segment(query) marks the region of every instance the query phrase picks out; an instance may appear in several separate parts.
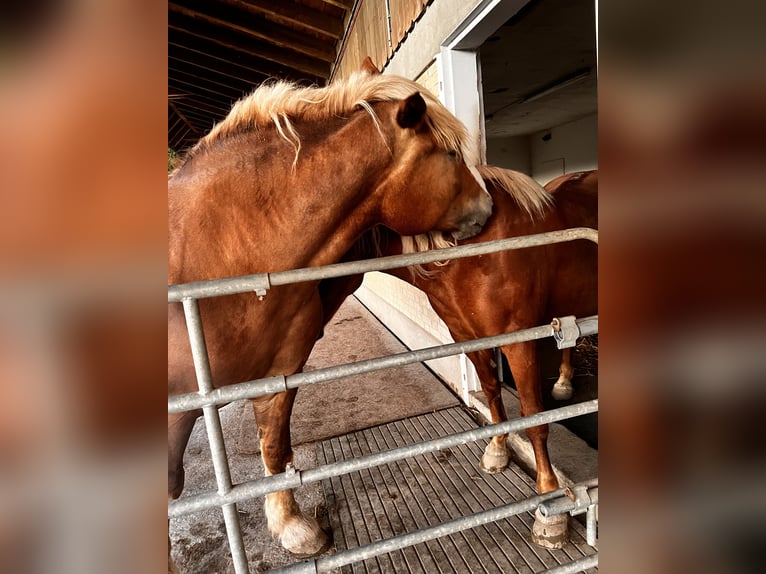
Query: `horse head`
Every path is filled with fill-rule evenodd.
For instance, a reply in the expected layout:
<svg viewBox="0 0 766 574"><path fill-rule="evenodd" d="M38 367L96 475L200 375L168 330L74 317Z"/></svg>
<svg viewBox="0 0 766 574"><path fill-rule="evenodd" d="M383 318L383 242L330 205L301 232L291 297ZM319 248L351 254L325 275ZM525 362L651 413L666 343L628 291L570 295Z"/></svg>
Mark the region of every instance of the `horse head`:
<svg viewBox="0 0 766 574"><path fill-rule="evenodd" d="M409 94L387 106L377 105L374 112L387 118L390 127L387 146L390 152L392 166L374 191L383 198L381 210L382 223L403 235L412 235L432 231L450 232L456 240L477 235L491 213L492 201L481 178L473 167L478 161L478 152L471 144L465 127L432 95L413 82L409 82ZM381 76L369 57L361 65L361 72L370 76Z"/></svg>
<svg viewBox="0 0 766 574"><path fill-rule="evenodd" d="M389 145L392 164L374 192L381 196L381 222L402 235L411 235L432 231L450 232L457 239L471 237L479 232L491 213L492 201L482 181L471 169L464 128L460 124L449 122L450 133L445 133L444 119L451 119L439 103L422 92L415 92L385 109L375 108L382 113L388 113L392 127ZM433 118L442 115L442 124Z"/></svg>

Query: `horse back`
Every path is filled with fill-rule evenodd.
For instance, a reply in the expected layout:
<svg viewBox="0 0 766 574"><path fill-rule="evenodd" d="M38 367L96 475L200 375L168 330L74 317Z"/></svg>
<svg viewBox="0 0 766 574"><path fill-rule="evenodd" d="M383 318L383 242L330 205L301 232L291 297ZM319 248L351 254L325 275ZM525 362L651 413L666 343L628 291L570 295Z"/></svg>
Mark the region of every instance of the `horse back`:
<svg viewBox="0 0 766 574"><path fill-rule="evenodd" d="M548 246L550 275L549 282L548 314L555 316L565 314L573 314L579 317L597 313L597 275L598 257L597 246L587 239ZM598 178L597 171L568 174L549 183L546 188L552 187L555 205L551 218L555 220L554 228L562 229L580 227L598 229Z"/></svg>

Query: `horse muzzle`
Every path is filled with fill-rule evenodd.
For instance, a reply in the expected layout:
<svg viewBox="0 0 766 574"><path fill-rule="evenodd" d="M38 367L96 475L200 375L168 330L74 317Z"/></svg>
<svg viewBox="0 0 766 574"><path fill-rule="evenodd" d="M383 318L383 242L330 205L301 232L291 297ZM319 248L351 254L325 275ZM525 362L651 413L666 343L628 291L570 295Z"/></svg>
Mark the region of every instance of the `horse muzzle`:
<svg viewBox="0 0 766 574"><path fill-rule="evenodd" d="M483 227L491 215L493 202L491 198L488 194L477 201L476 208L463 218L459 224L457 230L452 233L453 238L458 241L476 236L482 231Z"/></svg>

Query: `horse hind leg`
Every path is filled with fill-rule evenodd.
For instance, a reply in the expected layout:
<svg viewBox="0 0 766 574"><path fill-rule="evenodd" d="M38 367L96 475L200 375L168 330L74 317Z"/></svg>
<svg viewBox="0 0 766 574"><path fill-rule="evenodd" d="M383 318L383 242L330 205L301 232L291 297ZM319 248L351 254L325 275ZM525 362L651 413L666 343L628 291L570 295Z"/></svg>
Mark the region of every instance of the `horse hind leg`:
<svg viewBox="0 0 766 574"><path fill-rule="evenodd" d="M521 416L528 416L543 411L541 377L536 342L532 341L502 347L515 380L520 402ZM542 494L559 489L559 483L550 462L547 446L549 430L548 424L527 428L526 433L533 447L537 474L536 480L538 492ZM532 541L537 545L548 548L561 548L568 540L568 521L567 514L544 517L537 510L531 534Z"/></svg>
<svg viewBox="0 0 766 574"><path fill-rule="evenodd" d="M500 383L497 378L491 351L485 350L467 354L478 372L482 388L488 403L492 423L495 424L507 421L507 415L502 400ZM503 434L492 437L483 454L480 463L480 470L485 473L490 474L500 473L508 467L510 460L507 444L507 434Z"/></svg>
<svg viewBox="0 0 766 574"><path fill-rule="evenodd" d="M315 518L302 513L291 489L265 495L265 511L270 532L279 539L281 545L290 552L301 557L315 556L325 551L330 543L330 538L321 528ZM284 472L293 459L289 425L292 408L297 390L292 389L265 398L252 401L260 436L261 453L266 476L270 476Z"/></svg>
<svg viewBox="0 0 766 574"><path fill-rule="evenodd" d="M574 374L574 370L571 364L571 348L565 348L562 353L562 359L559 370L560 375L552 390L552 397L556 400L562 401L571 399L573 394L573 388L572 381Z"/></svg>

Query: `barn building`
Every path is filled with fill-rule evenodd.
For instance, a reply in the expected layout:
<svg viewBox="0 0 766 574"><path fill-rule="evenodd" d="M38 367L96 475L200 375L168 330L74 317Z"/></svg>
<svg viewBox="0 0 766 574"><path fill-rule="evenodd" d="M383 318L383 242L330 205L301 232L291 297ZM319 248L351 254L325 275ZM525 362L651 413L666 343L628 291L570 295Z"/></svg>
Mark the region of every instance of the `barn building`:
<svg viewBox="0 0 766 574"><path fill-rule="evenodd" d="M464 123L479 144L484 162L522 172L543 184L565 173L598 168L596 6L593 0L291 0L173 0L169 2L168 57L168 147L176 153L183 152L225 116L233 102L270 78L288 79L306 85L323 85L356 71L368 55L381 71L411 78L438 97ZM426 297L420 290L391 276L376 272L367 274L355 297L408 348L415 349L452 342L448 329L431 308ZM486 415L477 373L464 354L431 361L427 365L468 406ZM533 564L518 571L540 571Z"/></svg>

